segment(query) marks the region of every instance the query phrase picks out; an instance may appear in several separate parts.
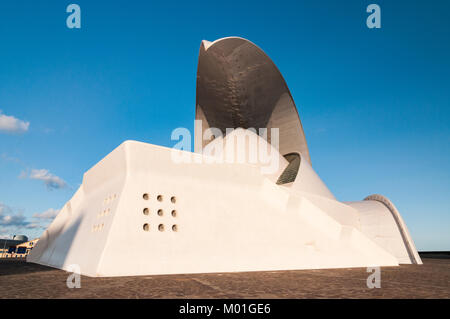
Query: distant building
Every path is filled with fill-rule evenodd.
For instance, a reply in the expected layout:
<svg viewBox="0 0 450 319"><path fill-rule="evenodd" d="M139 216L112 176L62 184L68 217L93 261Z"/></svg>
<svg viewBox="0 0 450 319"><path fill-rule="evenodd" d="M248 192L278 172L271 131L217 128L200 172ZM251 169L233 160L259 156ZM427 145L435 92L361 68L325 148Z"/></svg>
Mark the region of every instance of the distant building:
<svg viewBox="0 0 450 319"><path fill-rule="evenodd" d="M35 239L30 241L29 242L27 237L23 235L13 236L13 239L0 239L0 258L24 258L30 253L31 249L35 246L39 239Z"/></svg>

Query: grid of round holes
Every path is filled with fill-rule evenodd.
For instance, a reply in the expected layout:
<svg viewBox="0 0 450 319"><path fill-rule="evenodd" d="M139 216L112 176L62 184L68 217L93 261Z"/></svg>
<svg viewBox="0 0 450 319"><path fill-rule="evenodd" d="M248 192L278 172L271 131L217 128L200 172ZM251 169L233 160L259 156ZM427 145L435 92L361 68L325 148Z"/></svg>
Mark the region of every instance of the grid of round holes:
<svg viewBox="0 0 450 319"><path fill-rule="evenodd" d="M99 218L106 216L110 213L111 209L110 211L110 208L108 208L103 210L96 216Z"/></svg>
<svg viewBox="0 0 450 319"><path fill-rule="evenodd" d="M150 225L148 223L144 223L143 226L143 230L145 231L149 231L150 229ZM142 213L147 216L151 213L150 212L149 208L145 207L142 212L144 212ZM148 193L144 193L142 196L143 199L147 201L148 199L149 201L150 197Z"/></svg>
<svg viewBox="0 0 450 319"><path fill-rule="evenodd" d="M103 222L102 224L97 224L92 227L92 232L97 232L103 230L104 226Z"/></svg>
<svg viewBox="0 0 450 319"><path fill-rule="evenodd" d="M118 197L117 194L112 194L114 195L110 195L104 199L103 204L103 205L107 205L113 201Z"/></svg>
<svg viewBox="0 0 450 319"><path fill-rule="evenodd" d="M116 194L110 194L112 195L108 195L103 201L103 206L107 206L108 205L118 198L118 195ZM111 213L111 209L109 208L104 208L97 214L97 218L99 219L108 215ZM92 232L97 232L103 230L104 226L104 223L94 224L92 227Z"/></svg>
<svg viewBox="0 0 450 319"><path fill-rule="evenodd" d="M147 217L150 213L150 209L146 206L142 211L144 216L145 214ZM156 200L159 202L163 202L164 198L163 195L160 194L156 196ZM150 200L150 195L147 193L143 193L142 197L145 201ZM160 224L158 225L158 229L161 233L162 232L166 229L165 228L164 224ZM143 230L145 231L149 231L150 227L148 223L144 223L146 224L143 224ZM161 217L165 214L164 213L163 209L158 209L157 211L157 215ZM169 201L173 204L175 204L177 200L175 196L171 196ZM174 224L173 224L171 228L174 232L178 232L178 225ZM171 212L171 216L174 218L177 217L177 212L174 208Z"/></svg>

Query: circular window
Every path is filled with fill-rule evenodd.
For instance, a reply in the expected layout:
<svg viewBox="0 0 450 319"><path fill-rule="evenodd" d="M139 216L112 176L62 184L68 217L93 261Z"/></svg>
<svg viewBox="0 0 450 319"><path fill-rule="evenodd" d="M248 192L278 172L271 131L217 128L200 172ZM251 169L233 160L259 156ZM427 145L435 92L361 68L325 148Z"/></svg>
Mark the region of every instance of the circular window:
<svg viewBox="0 0 450 319"><path fill-rule="evenodd" d="M158 195L157 198L158 201L162 202L163 200L163 196L162 195Z"/></svg>
<svg viewBox="0 0 450 319"><path fill-rule="evenodd" d="M159 224L158 229L158 230L162 232L163 230L164 232L164 225L163 224Z"/></svg>
<svg viewBox="0 0 450 319"><path fill-rule="evenodd" d="M149 194L148 193L144 193L143 195L143 199L146 200L150 199L149 198Z"/></svg>
<svg viewBox="0 0 450 319"><path fill-rule="evenodd" d="M147 223L143 225L143 230L145 231L149 231L149 223L148 225Z"/></svg>
<svg viewBox="0 0 450 319"><path fill-rule="evenodd" d="M173 225L172 227L172 231L177 232L178 230L178 229L177 225Z"/></svg>
<svg viewBox="0 0 450 319"><path fill-rule="evenodd" d="M176 210L172 210L171 214L173 216L171 217L176 217L177 215L177 211Z"/></svg>
<svg viewBox="0 0 450 319"><path fill-rule="evenodd" d="M157 213L159 217L160 216L163 216L163 210L161 209L159 209Z"/></svg>
<svg viewBox="0 0 450 319"><path fill-rule="evenodd" d="M149 208L144 208L143 211L144 216L145 215L149 215Z"/></svg>
<svg viewBox="0 0 450 319"><path fill-rule="evenodd" d="M174 196L171 197L171 202L174 203L176 203L176 197Z"/></svg>

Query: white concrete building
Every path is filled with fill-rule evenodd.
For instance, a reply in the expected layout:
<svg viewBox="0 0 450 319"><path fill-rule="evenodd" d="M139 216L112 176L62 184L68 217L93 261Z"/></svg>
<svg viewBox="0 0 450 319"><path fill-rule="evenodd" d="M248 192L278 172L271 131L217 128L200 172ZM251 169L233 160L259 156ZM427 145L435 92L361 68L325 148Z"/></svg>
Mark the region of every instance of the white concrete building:
<svg viewBox="0 0 450 319"><path fill-rule="evenodd" d="M294 102L282 76L268 56L254 44L242 38L225 38L212 42L202 41L198 65L196 119L195 153L133 141L124 142L84 174L82 185L44 233L28 257L27 261L67 270L78 264L82 274L89 276L114 276L333 268L381 266L396 266L401 263L421 263L414 244L398 211L388 199L380 195L372 195L359 202L339 202L315 172L312 166L304 132ZM251 143L235 144L238 139L257 142L259 153L269 150L273 161L277 164L274 169L267 170L267 161L251 161ZM235 153L231 161L220 161L227 146L244 153L244 161L237 160ZM279 140L273 133L266 138L257 135L249 128L277 128ZM243 128L228 133L226 128Z"/></svg>

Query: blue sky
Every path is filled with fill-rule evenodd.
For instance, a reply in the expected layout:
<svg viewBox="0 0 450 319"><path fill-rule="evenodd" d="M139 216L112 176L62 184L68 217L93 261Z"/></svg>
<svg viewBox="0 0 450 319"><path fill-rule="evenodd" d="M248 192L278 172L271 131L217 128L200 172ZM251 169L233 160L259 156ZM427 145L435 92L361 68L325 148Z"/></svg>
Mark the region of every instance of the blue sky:
<svg viewBox="0 0 450 319"><path fill-rule="evenodd" d="M54 1L1 1L0 9L0 237L22 232L30 237L39 236L45 226L81 184L83 173L125 140L131 139L173 147L170 135L175 127L193 128L197 60L200 41L238 35L247 38L262 48L273 60L285 78L297 105L309 146L313 166L339 200L360 200L369 194L380 193L391 199L402 214L419 250L450 250L450 1L365 1L359 0L331 1L182 1ZM381 29L368 29L366 7L373 2L381 6ZM66 8L71 2L81 6L81 29L68 29Z"/></svg>

